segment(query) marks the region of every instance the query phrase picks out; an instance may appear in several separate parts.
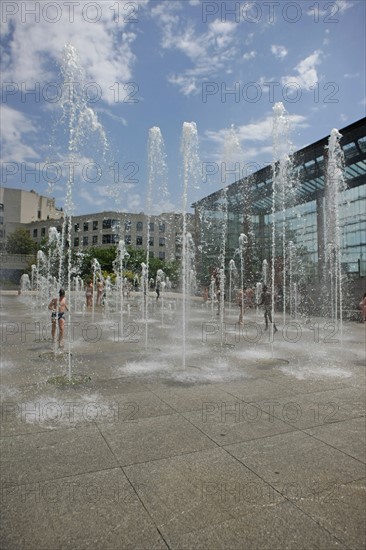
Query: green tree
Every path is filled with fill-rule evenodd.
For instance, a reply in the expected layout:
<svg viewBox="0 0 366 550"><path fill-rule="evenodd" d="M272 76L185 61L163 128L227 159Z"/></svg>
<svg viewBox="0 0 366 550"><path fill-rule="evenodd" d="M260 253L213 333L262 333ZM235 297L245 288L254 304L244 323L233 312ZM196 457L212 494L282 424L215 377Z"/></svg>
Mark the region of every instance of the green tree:
<svg viewBox="0 0 366 550"><path fill-rule="evenodd" d="M93 258L97 259L103 272L113 274L114 270L113 262L115 261L117 252L117 246L111 246L109 247L91 247L83 251L81 259L79 263L80 267L80 275L85 280L92 276L92 262ZM155 278L158 269L162 269L166 275L170 278L171 282L177 282L179 278L180 268L180 263L176 261L166 261L156 258L150 258L149 263L149 277ZM141 263L146 263L146 251L142 249L138 249L128 246L126 249L129 255L125 260L124 265L125 274L132 278L134 273L142 273Z"/></svg>
<svg viewBox="0 0 366 550"><path fill-rule="evenodd" d="M27 255L34 254L37 248L36 244L31 237L28 232L28 231L22 228L18 228L7 237L6 250L9 254L25 254Z"/></svg>

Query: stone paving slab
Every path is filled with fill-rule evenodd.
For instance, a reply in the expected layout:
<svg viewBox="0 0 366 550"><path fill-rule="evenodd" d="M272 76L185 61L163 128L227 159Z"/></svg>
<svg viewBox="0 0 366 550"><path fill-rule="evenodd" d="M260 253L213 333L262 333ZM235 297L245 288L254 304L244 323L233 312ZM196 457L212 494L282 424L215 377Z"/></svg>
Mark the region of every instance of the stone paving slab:
<svg viewBox="0 0 366 550"><path fill-rule="evenodd" d="M253 380L234 382L227 384L220 384L220 388L224 390L230 394L247 403L255 403L260 400L268 398L270 400L277 399L277 397L281 397L294 396L294 391L287 389L285 385L282 386L274 383L270 380L257 378Z"/></svg>
<svg viewBox="0 0 366 550"><path fill-rule="evenodd" d="M148 386L157 396L179 412L197 411L201 411L211 404L218 404L228 402L235 403L240 403L242 399L235 399L235 397L215 385L177 385L172 385L153 383Z"/></svg>
<svg viewBox="0 0 366 550"><path fill-rule="evenodd" d="M154 460L212 447L216 446L210 439L181 416L176 414L171 414L157 417L129 420L123 423L103 424L99 425L101 432L115 456L121 465L126 465Z"/></svg>
<svg viewBox="0 0 366 550"><path fill-rule="evenodd" d="M366 463L366 426L364 417L355 418L341 422L337 422L330 425L326 425L306 430L304 431L314 437L332 446L350 456L362 462Z"/></svg>
<svg viewBox="0 0 366 550"><path fill-rule="evenodd" d="M203 411L195 411L183 413L184 417L215 441L219 446L253 440L293 430L294 428L288 424L264 412L253 404L233 402L228 401L224 403L208 403Z"/></svg>
<svg viewBox="0 0 366 550"><path fill-rule="evenodd" d="M2 520L4 535L4 548L35 549L74 549L105 548L109 549L122 548L145 548L166 549L167 547L137 495L135 491L120 468L114 468L109 470L58 478L36 483L29 483L21 485L5 485L3 492Z"/></svg>
<svg viewBox="0 0 366 550"><path fill-rule="evenodd" d="M124 467L126 475L133 485L139 485L137 492L154 519L161 533L170 538L180 534L198 530L210 525L214 526L223 521L269 507L285 499L279 494L273 495L269 490L269 486L259 477L222 449L215 448L161 460Z"/></svg>
<svg viewBox="0 0 366 550"><path fill-rule="evenodd" d="M338 540L329 532L289 503L284 503L268 508L260 509L250 514L233 519L192 532L167 537L167 541L172 550L219 550L236 548L241 549L253 549L270 550L284 548L288 550L316 550L320 549L337 550L348 548Z"/></svg>
<svg viewBox="0 0 366 550"><path fill-rule="evenodd" d="M258 475L282 493L287 494L288 487L305 497L312 494L314 487L325 487L334 486L361 479L365 477L365 465L346 454L312 437L307 433L299 431L295 431L260 439L260 440L225 446L225 449Z"/></svg>
<svg viewBox="0 0 366 550"><path fill-rule="evenodd" d="M299 429L304 429L322 425L328 425L332 423L364 415L364 389L355 386L334 390L320 391L313 393L298 394L288 398L274 398L271 400L260 401L255 404L264 412L270 413L272 416L280 419Z"/></svg>
<svg viewBox="0 0 366 550"><path fill-rule="evenodd" d="M1 470L1 478L7 482L24 479L28 482L45 480L63 476L111 468L118 465L116 460L96 426L92 425L84 425L80 427L29 434L3 438L0 442Z"/></svg>
<svg viewBox="0 0 366 550"><path fill-rule="evenodd" d="M343 345L323 342L326 329L319 319L319 342L314 342L314 331L301 324L301 338L296 344L285 342L282 327L273 346L264 337L256 344L228 334L233 342L221 344L218 334L203 341L203 322L217 323L217 318L211 319L211 311L197 301L192 305L185 369L182 365L181 319L174 302L180 295L171 296L172 310L164 317L169 328L162 328L160 304L152 304L148 346L145 350L144 329L139 308L140 294L130 297L131 316L124 319L139 341L114 341L118 315L106 320L102 312L71 315L78 324L70 344L72 373L91 377L90 381L72 386L48 383L48 378L68 373L68 354L53 356L51 343L46 337L37 342L32 334L32 322L49 323L49 315L39 312L23 297L11 296L1 297L2 334L1 363L1 469L4 512L1 517L3 550L123 549L135 550L216 548L234 550L265 548L314 549L343 548L358 550L365 547L364 515L366 482L364 446L365 325L344 323ZM301 419L293 418L292 402L301 408ZM11 333L25 322L30 334ZM296 338L296 326L289 326L288 337ZM325 405L337 402L336 414ZM237 321L236 310L227 320ZM247 321L256 321L251 311ZM92 341L97 330L101 338Z"/></svg>
<svg viewBox="0 0 366 550"><path fill-rule="evenodd" d="M315 492L312 497L297 499L294 504L312 518L321 526L325 529L330 532L347 547L356 550L365 547L365 512L366 490L366 479L351 482L345 485L330 485L324 488L322 493Z"/></svg>

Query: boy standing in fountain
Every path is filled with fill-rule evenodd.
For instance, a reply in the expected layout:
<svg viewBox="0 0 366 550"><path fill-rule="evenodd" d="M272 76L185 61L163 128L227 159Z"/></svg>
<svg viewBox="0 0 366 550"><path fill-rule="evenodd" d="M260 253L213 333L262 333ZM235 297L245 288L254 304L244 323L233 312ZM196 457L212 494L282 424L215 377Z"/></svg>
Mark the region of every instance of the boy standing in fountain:
<svg viewBox="0 0 366 550"><path fill-rule="evenodd" d="M236 297L236 301L239 308L239 318L238 322L241 326L243 324L244 302L244 292L243 290L239 290Z"/></svg>
<svg viewBox="0 0 366 550"><path fill-rule="evenodd" d="M264 285L263 286L260 303L257 305L264 305L264 313L265 323L266 325L265 330L268 330L268 318L271 323L272 323L272 315L271 311L272 307L272 298L271 294L268 290L268 286ZM274 332L277 332L277 328L274 322L273 325Z"/></svg>
<svg viewBox="0 0 366 550"><path fill-rule="evenodd" d="M65 316L65 311L69 311L67 305L65 297L65 290L60 288L59 295L59 299L55 298L52 299L48 307L48 309L52 310L51 318L52 324L52 342L55 343L56 339L56 322L58 321L59 332L58 343L61 350L64 346L64 331L65 321L64 314Z"/></svg>
<svg viewBox="0 0 366 550"><path fill-rule="evenodd" d="M156 289L155 287L156 293L156 300L158 300L160 296L160 279L157 279L156 284Z"/></svg>

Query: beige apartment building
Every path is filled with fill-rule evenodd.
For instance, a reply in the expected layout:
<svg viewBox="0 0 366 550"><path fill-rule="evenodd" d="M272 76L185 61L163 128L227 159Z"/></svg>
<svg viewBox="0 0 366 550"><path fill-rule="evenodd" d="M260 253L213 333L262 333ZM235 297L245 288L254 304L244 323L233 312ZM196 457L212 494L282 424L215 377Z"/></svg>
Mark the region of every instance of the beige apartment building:
<svg viewBox="0 0 366 550"><path fill-rule="evenodd" d="M0 250L4 250L7 236L11 233L18 227L30 222L45 221L50 219L57 220L63 217L62 209L57 209L55 205L55 199L53 198L40 195L33 190L29 191L21 189L16 189L0 187Z"/></svg>
<svg viewBox="0 0 366 550"><path fill-rule="evenodd" d="M181 239L183 218L182 214L172 213L163 213L159 215L153 215L149 217L143 213L122 213L114 211L107 211L98 213L75 216L71 219L71 246L81 250L91 247L99 247L115 245L121 240L134 248L146 250L149 233L149 246L150 256L164 260L179 260L181 256ZM55 220L48 220L36 221L23 225L38 245L47 238L50 227L56 227L58 233L62 232L63 219ZM187 230L194 234L194 218L193 214L187 214Z"/></svg>
<svg viewBox="0 0 366 550"><path fill-rule="evenodd" d="M115 245L122 239L134 248L146 250L148 235L150 256L164 260L179 260L181 256L181 239L183 220L182 214L176 213L165 213L148 216L142 212L138 213L128 213L112 211L73 216L71 220L71 247L82 250L92 246L99 247ZM47 240L50 227L55 227L61 235L64 222L64 211L55 207L55 199L40 195L33 191L25 191L20 189L0 188L0 223L1 233L0 246L4 251L7 236L18 227L22 227L28 230L30 235L38 245ZM186 214L187 229L194 237L194 214Z"/></svg>

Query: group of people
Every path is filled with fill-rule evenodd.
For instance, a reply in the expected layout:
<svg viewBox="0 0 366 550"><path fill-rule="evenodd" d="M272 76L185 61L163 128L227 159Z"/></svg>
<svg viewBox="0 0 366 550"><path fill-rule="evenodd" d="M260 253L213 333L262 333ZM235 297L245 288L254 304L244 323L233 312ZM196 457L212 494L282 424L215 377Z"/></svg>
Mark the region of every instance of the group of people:
<svg viewBox="0 0 366 550"><path fill-rule="evenodd" d="M58 337L58 346L62 349L64 345L65 312L69 311L66 301L65 294L65 290L61 288L59 292L59 297L51 300L48 307L51 312L51 316L52 330L51 328L52 341L55 345L56 339L57 323L59 328ZM243 324L244 295L247 298L246 303L249 307L253 307L253 305L264 306L265 331L269 329L269 322L273 324L274 333L278 330L272 318L272 295L267 286L263 284L260 302L254 305L254 294L249 293L251 300L248 302L248 291L239 290L237 297L237 303L239 307L239 324ZM87 308L92 308L93 292L93 284L91 281L87 284L86 291ZM98 278L97 283L97 305L101 305L104 292L104 284L102 280ZM366 292L362 298L359 304L361 315L361 321L366 323ZM157 282L156 287L157 301L160 295L160 282ZM208 292L203 295L206 302L208 298Z"/></svg>
<svg viewBox="0 0 366 550"><path fill-rule="evenodd" d="M93 283L94 282L90 281L87 284L85 293L86 301L86 306L88 309L92 309L93 305L93 301L94 291ZM104 288L104 282L99 278L98 277L96 285L97 294L96 305L101 307L103 299L105 286Z"/></svg>

